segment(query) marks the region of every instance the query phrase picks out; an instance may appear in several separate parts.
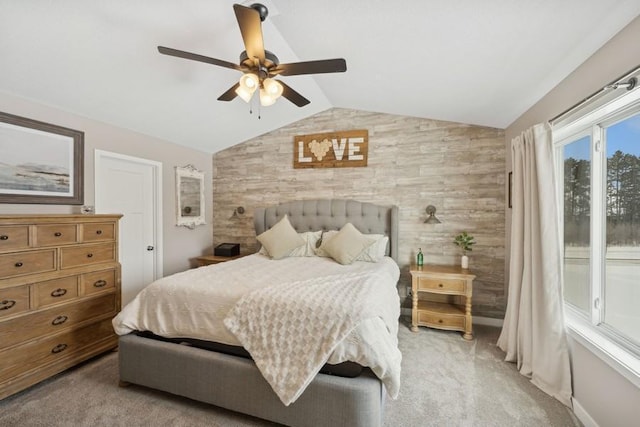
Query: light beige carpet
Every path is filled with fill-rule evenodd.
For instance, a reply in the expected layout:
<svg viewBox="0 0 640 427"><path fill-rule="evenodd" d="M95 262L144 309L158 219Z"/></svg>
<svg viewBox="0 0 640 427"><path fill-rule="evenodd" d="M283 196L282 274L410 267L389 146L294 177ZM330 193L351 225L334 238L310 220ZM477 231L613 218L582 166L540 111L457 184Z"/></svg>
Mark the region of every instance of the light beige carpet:
<svg viewBox="0 0 640 427"><path fill-rule="evenodd" d="M385 409L385 427L404 426L580 426L570 410L538 389L516 371L515 366L502 360L504 355L495 345L499 332L497 328L475 327L476 339L470 342L464 341L460 333L440 331L423 328L417 333L410 332L404 318L399 331L400 348L403 354L401 391L398 400L388 400ZM186 399L137 386L118 388L117 357L116 353L108 353L19 393L0 401L0 426L79 426L197 426L226 427L269 426L274 424Z"/></svg>

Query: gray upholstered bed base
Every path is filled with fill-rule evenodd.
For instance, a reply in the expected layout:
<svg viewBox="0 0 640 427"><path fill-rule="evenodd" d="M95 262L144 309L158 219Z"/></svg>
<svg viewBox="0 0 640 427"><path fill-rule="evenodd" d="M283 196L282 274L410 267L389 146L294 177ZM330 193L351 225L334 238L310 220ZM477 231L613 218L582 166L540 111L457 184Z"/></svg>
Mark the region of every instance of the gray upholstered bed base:
<svg viewBox="0 0 640 427"><path fill-rule="evenodd" d="M380 381L369 371L355 379L319 374L296 402L287 407L282 404L251 360L192 347L159 341L130 334L119 338L120 380L171 393L290 426L311 427L330 427L351 426L372 427L381 426L384 401L384 389Z"/></svg>
<svg viewBox="0 0 640 427"><path fill-rule="evenodd" d="M357 378L347 378L318 374L301 396L287 408L282 404L251 360L177 344L164 342L129 334L120 338L119 348L120 380L168 392L290 426L308 427L374 427L381 426L385 396L383 384L369 371ZM380 206L348 200L305 200L285 203L264 209L256 210L254 219L257 235L271 227L286 213L293 226L300 232L315 230L334 230L349 222L365 234L385 234L389 236L388 254L397 260L398 225L398 208L394 206Z"/></svg>

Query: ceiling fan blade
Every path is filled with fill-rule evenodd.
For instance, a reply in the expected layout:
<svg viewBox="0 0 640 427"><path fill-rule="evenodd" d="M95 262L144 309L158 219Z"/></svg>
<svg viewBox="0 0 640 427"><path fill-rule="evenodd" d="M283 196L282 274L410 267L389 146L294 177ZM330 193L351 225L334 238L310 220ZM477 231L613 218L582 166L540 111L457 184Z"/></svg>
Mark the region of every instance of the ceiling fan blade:
<svg viewBox="0 0 640 427"><path fill-rule="evenodd" d="M269 72L272 74L287 75L315 74L326 73L345 72L347 68L345 59L341 58L335 59L321 60L284 64L280 64Z"/></svg>
<svg viewBox="0 0 640 427"><path fill-rule="evenodd" d="M298 107L302 107L310 103L310 101L304 97L299 93L280 80L276 80L281 84L283 88L282 97L287 99Z"/></svg>
<svg viewBox="0 0 640 427"><path fill-rule="evenodd" d="M258 58L261 64L265 62L265 54L261 23L260 13L256 10L250 7L243 6L235 3L233 6L244 43L247 54L249 58Z"/></svg>
<svg viewBox="0 0 640 427"><path fill-rule="evenodd" d="M243 68L236 64L230 62L217 59L175 49L162 46L158 46L158 51L162 54L178 57L211 64L240 71L243 71Z"/></svg>
<svg viewBox="0 0 640 427"><path fill-rule="evenodd" d="M237 83L234 85L229 89L217 98L218 101L230 101L234 99L237 95L235 91L239 87L239 83Z"/></svg>

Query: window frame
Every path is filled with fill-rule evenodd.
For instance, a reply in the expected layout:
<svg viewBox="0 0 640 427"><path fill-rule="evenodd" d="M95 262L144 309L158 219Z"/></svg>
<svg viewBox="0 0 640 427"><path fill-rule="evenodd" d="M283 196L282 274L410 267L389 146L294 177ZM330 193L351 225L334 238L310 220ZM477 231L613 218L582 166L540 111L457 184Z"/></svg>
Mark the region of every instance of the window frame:
<svg viewBox="0 0 640 427"><path fill-rule="evenodd" d="M591 135L590 218L589 302L590 306L587 314L570 303L564 302L565 316L570 335L637 386L640 387L640 348L616 332L614 328L602 323L604 319L604 293L606 258L606 150L605 129L640 112L640 90L633 90L625 93L604 105L587 107L581 116L579 109L571 113L571 121L560 120L552 125L555 165L557 180L558 221L560 229L560 240L564 234L564 162L563 149L567 144L587 135Z"/></svg>

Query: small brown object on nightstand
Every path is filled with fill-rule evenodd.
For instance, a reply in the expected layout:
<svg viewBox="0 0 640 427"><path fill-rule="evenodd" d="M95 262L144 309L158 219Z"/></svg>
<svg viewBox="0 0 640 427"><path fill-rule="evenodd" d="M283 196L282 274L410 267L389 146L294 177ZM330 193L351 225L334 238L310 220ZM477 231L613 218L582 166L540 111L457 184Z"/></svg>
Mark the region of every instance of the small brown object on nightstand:
<svg viewBox="0 0 640 427"><path fill-rule="evenodd" d="M225 256L207 255L201 256L196 258L198 268L199 267L224 262L235 259L239 258L243 255L238 255L229 257Z"/></svg>
<svg viewBox="0 0 640 427"><path fill-rule="evenodd" d="M473 280L476 276L458 266L436 265L427 265L421 266L411 265L410 270L412 278L412 322L411 331L418 332L418 326L426 326L441 329L462 331L464 339L473 340L471 308Z"/></svg>

